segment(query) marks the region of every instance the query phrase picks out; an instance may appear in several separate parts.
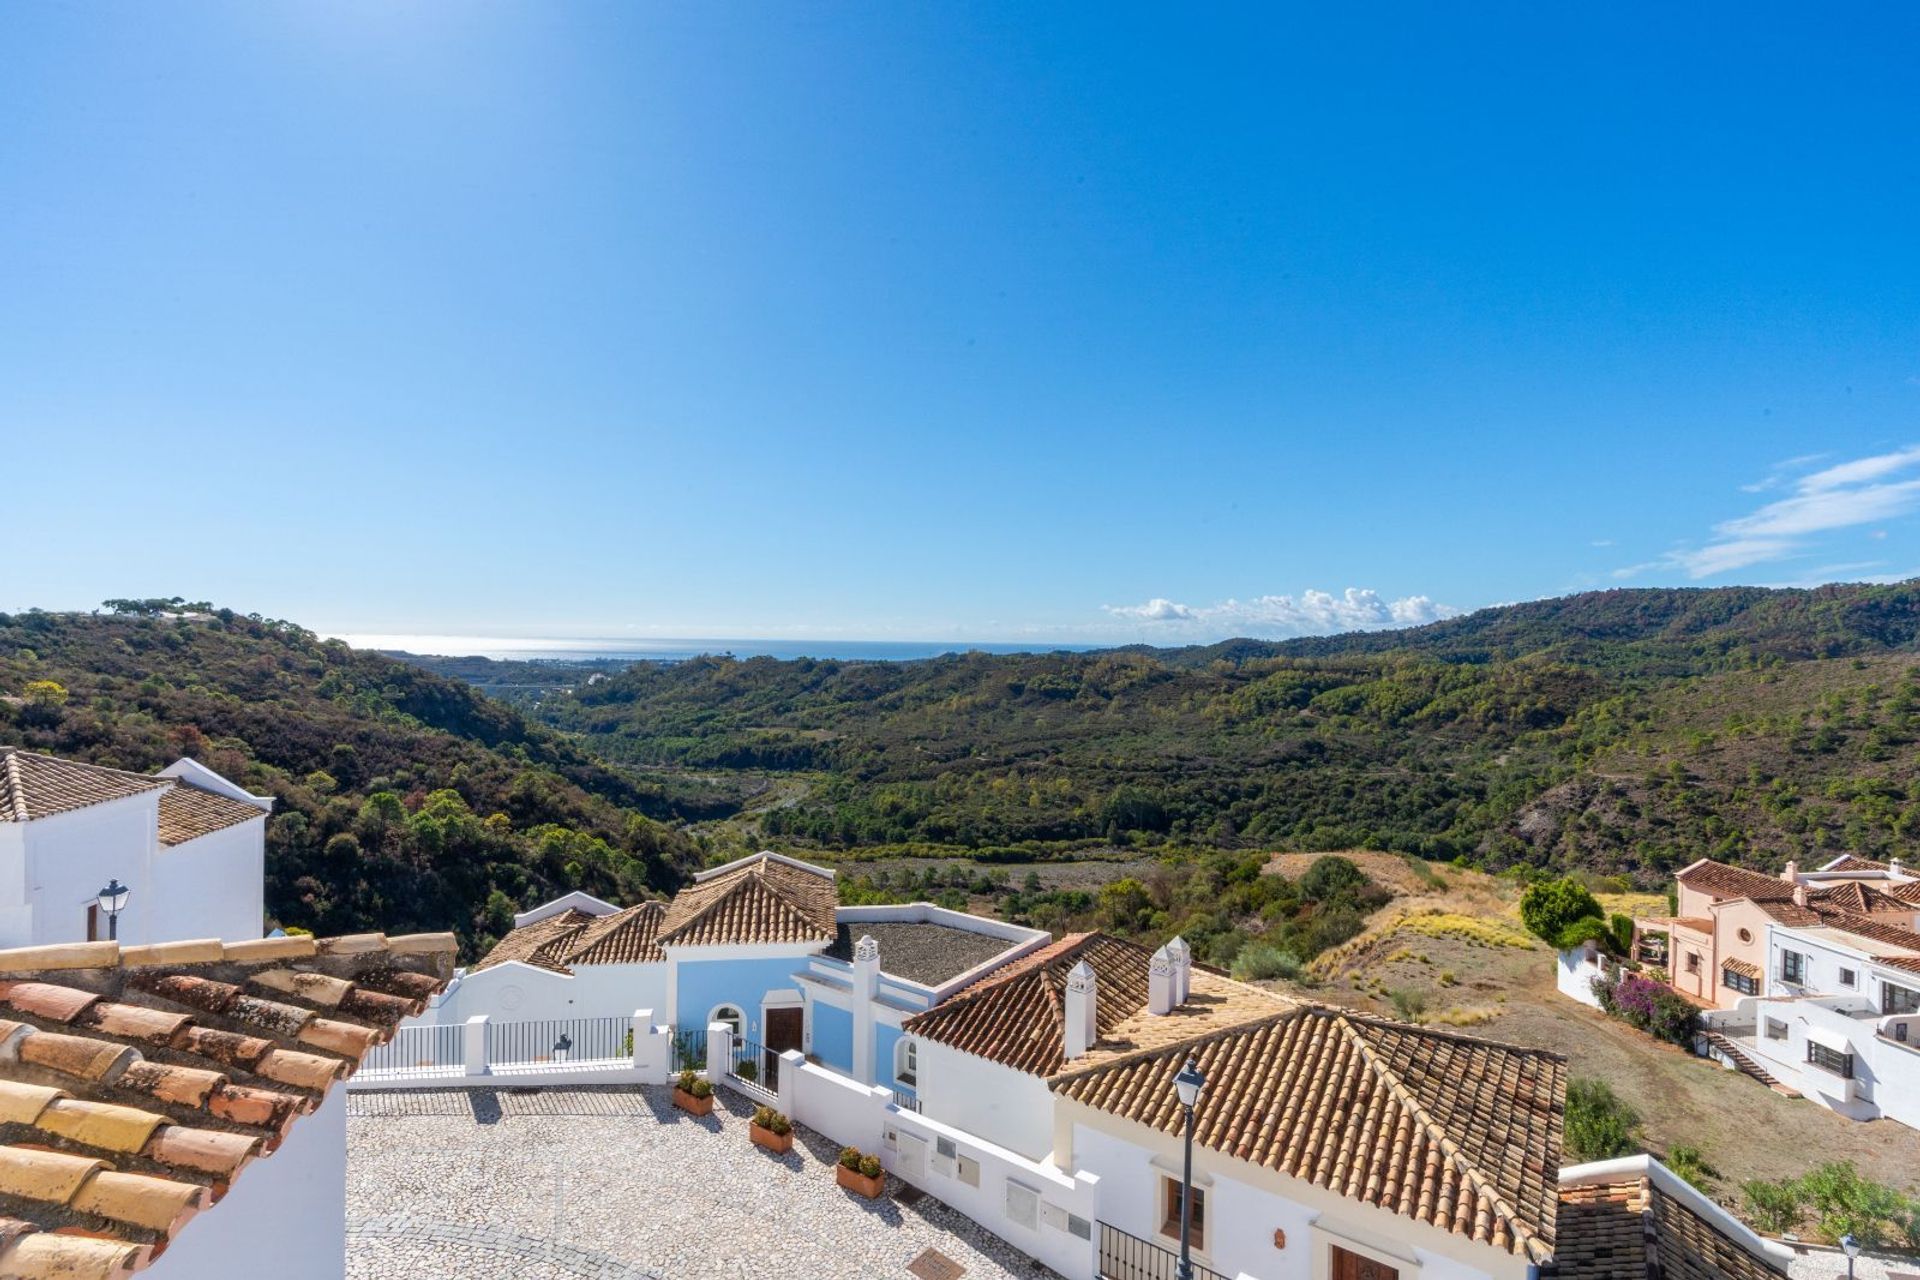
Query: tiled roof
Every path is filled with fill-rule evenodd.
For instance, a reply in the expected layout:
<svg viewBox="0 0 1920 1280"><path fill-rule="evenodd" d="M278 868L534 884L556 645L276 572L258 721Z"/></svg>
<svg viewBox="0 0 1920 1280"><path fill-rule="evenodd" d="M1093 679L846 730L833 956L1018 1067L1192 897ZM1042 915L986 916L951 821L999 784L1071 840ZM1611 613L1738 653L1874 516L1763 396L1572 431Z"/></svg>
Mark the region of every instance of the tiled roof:
<svg viewBox="0 0 1920 1280"><path fill-rule="evenodd" d="M1149 952L1136 945L1097 933L1070 935L996 970L948 1001L905 1021L902 1030L1031 1074L1049 1076L1066 1067L1064 994L1068 972L1085 959L1097 978L1095 1013L1098 1036L1104 1037L1147 1003Z"/></svg>
<svg viewBox="0 0 1920 1280"><path fill-rule="evenodd" d="M680 946L831 942L836 932L837 891L832 877L798 867L767 854L758 855L736 868L685 887L675 895L660 926L658 942Z"/></svg>
<svg viewBox="0 0 1920 1280"><path fill-rule="evenodd" d="M1560 1056L1446 1034L1337 1009L1301 1005L1253 1023L1059 1076L1051 1085L1058 1095L1176 1136L1183 1131L1183 1116L1171 1080L1191 1053L1208 1082L1196 1113L1194 1141L1217 1151L1539 1262L1552 1256L1566 1069Z"/></svg>
<svg viewBox="0 0 1920 1280"><path fill-rule="evenodd" d="M570 973L573 965L640 963L664 960L655 938L667 908L664 902L648 901L600 917L571 909L511 931L468 971L478 972L513 960L561 973Z"/></svg>
<svg viewBox="0 0 1920 1280"><path fill-rule="evenodd" d="M12 747L0 751L0 821L20 822L40 819L149 791L172 786L173 780L65 760Z"/></svg>
<svg viewBox="0 0 1920 1280"><path fill-rule="evenodd" d="M1887 882L1877 886L1882 893L1893 898L1906 905L1920 907L1920 880Z"/></svg>
<svg viewBox="0 0 1920 1280"><path fill-rule="evenodd" d="M659 901L647 901L606 916L595 918L564 944L559 958L567 965L639 963L664 960L664 954L656 943L659 929L668 905Z"/></svg>
<svg viewBox="0 0 1920 1280"><path fill-rule="evenodd" d="M333 1084L354 1072L363 1055L445 984L456 944L451 934L388 938L378 934L321 940L294 937L243 942L193 941L124 948L108 941L0 951L0 1276L23 1280L94 1280L145 1267L198 1212L215 1205L251 1161L272 1155L299 1117L317 1108Z"/></svg>
<svg viewBox="0 0 1920 1280"><path fill-rule="evenodd" d="M1248 985L1196 966L1193 970L1188 999L1161 1016L1149 1013L1144 1003L1124 1019L1106 1030L1084 1057L1067 1064L1073 1072L1139 1052L1187 1042L1210 1033L1269 1017L1283 1009L1296 1007L1299 1002L1269 990Z"/></svg>
<svg viewBox="0 0 1920 1280"><path fill-rule="evenodd" d="M1676 1197L1664 1194L1645 1177L1614 1182L1564 1186L1559 1189L1558 1227L1554 1261L1540 1271L1542 1280L1774 1280L1787 1274L1785 1268L1748 1250Z"/></svg>
<svg viewBox="0 0 1920 1280"><path fill-rule="evenodd" d="M1920 932L1844 911L1819 911L1817 915L1819 924L1861 937L1871 939L1920 954Z"/></svg>
<svg viewBox="0 0 1920 1280"><path fill-rule="evenodd" d="M1753 902L1762 912L1778 923L1796 927L1819 926L1822 922L1822 917L1810 907L1800 905L1789 899L1758 899Z"/></svg>
<svg viewBox="0 0 1920 1280"><path fill-rule="evenodd" d="M517 961L558 972L566 972L565 966L553 952L553 948L564 943L596 918L583 912L569 910L511 931L467 971L477 972L508 962Z"/></svg>
<svg viewBox="0 0 1920 1280"><path fill-rule="evenodd" d="M1687 887L1724 898L1751 898L1757 900L1776 898L1791 898L1795 886L1777 877L1711 860L1703 860L1679 871L1676 878Z"/></svg>
<svg viewBox="0 0 1920 1280"><path fill-rule="evenodd" d="M159 840L162 845L173 846L247 821L267 817L267 811L255 805L182 783L177 783L161 796L159 807Z"/></svg>
<svg viewBox="0 0 1920 1280"><path fill-rule="evenodd" d="M1886 862L1871 860L1849 854L1839 857L1819 870L1834 872L1889 871L1891 867Z"/></svg>
<svg viewBox="0 0 1920 1280"><path fill-rule="evenodd" d="M1759 966L1750 962L1738 959L1726 959L1722 965L1723 971L1759 981L1762 976L1762 971Z"/></svg>

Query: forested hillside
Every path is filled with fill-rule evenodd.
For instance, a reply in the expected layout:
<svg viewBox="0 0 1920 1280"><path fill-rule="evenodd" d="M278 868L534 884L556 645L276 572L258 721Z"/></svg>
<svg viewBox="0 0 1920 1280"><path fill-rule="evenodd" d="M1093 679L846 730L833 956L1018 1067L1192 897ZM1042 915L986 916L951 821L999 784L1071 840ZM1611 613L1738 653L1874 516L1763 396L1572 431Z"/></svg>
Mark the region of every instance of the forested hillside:
<svg viewBox="0 0 1920 1280"><path fill-rule="evenodd" d="M187 754L277 802L268 829L268 907L279 922L325 933L457 929L469 944L483 946L511 925L511 912L577 886L618 901L672 886L699 855L659 798L516 711L458 682L376 654L360 653L289 624L221 611L174 617L142 602L115 602L127 614L0 614L0 741L119 768L150 771Z"/></svg>
<svg viewBox="0 0 1920 1280"><path fill-rule="evenodd" d="M705 659L526 680L537 716L598 755L644 776L790 777L799 786L789 801L756 815L766 839L827 847L920 846L993 858L1037 856L1098 844L1397 850L1498 869L1517 863L1634 871L1648 879L1702 854L1766 864L1791 856L1897 849L1920 827L1920 770L1914 764L1920 583L1781 591L1756 588L1614 591L1499 608L1419 629L1277 643L1238 641L1204 648L1001 656L966 654L917 663Z"/></svg>

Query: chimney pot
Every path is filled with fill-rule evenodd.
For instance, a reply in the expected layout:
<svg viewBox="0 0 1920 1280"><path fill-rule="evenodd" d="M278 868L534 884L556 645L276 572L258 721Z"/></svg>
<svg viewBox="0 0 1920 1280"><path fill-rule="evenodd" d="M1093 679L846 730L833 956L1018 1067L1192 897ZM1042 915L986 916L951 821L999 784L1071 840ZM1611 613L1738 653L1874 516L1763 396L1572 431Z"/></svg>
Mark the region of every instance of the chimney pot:
<svg viewBox="0 0 1920 1280"><path fill-rule="evenodd" d="M1066 984L1064 1018L1064 1055L1070 1061L1085 1055L1097 1038L1097 976L1085 960L1080 960L1069 973Z"/></svg>
<svg viewBox="0 0 1920 1280"><path fill-rule="evenodd" d="M1164 945L1153 953L1149 966L1149 992L1148 1013L1158 1016L1169 1014L1174 1003L1173 992L1173 967L1168 947Z"/></svg>
<svg viewBox="0 0 1920 1280"><path fill-rule="evenodd" d="M1165 945L1172 965L1172 1000L1175 1005L1183 1005L1190 998L1191 982L1191 950L1182 937L1177 936Z"/></svg>

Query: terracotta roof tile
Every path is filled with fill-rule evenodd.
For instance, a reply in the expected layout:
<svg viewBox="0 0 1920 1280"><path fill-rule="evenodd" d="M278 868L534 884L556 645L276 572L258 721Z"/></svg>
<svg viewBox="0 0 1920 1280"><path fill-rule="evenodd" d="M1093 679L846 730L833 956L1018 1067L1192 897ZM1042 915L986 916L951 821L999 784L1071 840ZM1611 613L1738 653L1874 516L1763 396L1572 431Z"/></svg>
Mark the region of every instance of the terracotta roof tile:
<svg viewBox="0 0 1920 1280"><path fill-rule="evenodd" d="M1891 866L1886 862L1871 860L1849 854L1842 856L1820 870L1829 872L1888 871Z"/></svg>
<svg viewBox="0 0 1920 1280"><path fill-rule="evenodd" d="M657 934L659 943L686 946L819 942L832 943L836 930L838 895L833 877L798 867L763 852L736 868L680 889L668 907Z"/></svg>
<svg viewBox="0 0 1920 1280"><path fill-rule="evenodd" d="M299 1117L317 1108L334 1082L353 1072L365 1050L389 1037L393 1007L411 1008L450 977L454 946L450 938L414 941L406 954L369 947L360 939L336 952L307 940L304 949L197 944L175 953L218 957L178 969L151 965L153 948L111 949L115 963L77 964L99 950L49 946L0 952L0 1191L12 1216L0 1220L0 1276L71 1280L113 1276L146 1265L195 1215L213 1205L251 1160L270 1156ZM374 1018L351 1013L365 995L379 996ZM271 989L277 999L252 997L247 988Z"/></svg>
<svg viewBox="0 0 1920 1280"><path fill-rule="evenodd" d="M14 748L0 749L0 821L14 822L35 820L172 786L173 780L65 760Z"/></svg>
<svg viewBox="0 0 1920 1280"><path fill-rule="evenodd" d="M571 937L596 918L585 913L572 909L513 930L492 947L487 954L469 968L470 973L482 971L500 964L517 961L558 972L565 972L565 966L548 951L549 946Z"/></svg>
<svg viewBox="0 0 1920 1280"><path fill-rule="evenodd" d="M1098 1037L1105 1038L1146 1005L1150 953L1137 945L1098 933L1070 935L993 971L946 1002L906 1020L903 1030L1031 1074L1049 1076L1065 1068L1064 994L1068 973L1083 959L1094 970L1097 981L1095 1012Z"/></svg>
<svg viewBox="0 0 1920 1280"><path fill-rule="evenodd" d="M1558 1055L1474 1040L1331 1008L1297 1006L1245 1025L1058 1076L1051 1085L1060 1096L1177 1136L1184 1123L1171 1081L1190 1054L1208 1077L1193 1136L1201 1145L1536 1261L1552 1254L1566 1067Z"/></svg>
<svg viewBox="0 0 1920 1280"><path fill-rule="evenodd" d="M1676 878L1685 886L1723 898L1751 898L1757 900L1792 897L1795 886L1778 877L1711 860L1703 860L1680 871Z"/></svg>
<svg viewBox="0 0 1920 1280"><path fill-rule="evenodd" d="M664 954L658 944L658 936L668 908L665 902L648 901L596 919L556 948L562 963L568 967L578 965L640 963L663 960Z"/></svg>
<svg viewBox="0 0 1920 1280"><path fill-rule="evenodd" d="M1788 1274L1782 1265L1751 1252L1681 1200L1660 1191L1648 1178L1617 1181L1560 1187L1555 1260L1541 1270L1542 1280L1775 1280Z"/></svg>
<svg viewBox="0 0 1920 1280"><path fill-rule="evenodd" d="M171 847L255 819L265 819L268 811L256 805L180 782L162 795L159 807L158 838L162 845Z"/></svg>

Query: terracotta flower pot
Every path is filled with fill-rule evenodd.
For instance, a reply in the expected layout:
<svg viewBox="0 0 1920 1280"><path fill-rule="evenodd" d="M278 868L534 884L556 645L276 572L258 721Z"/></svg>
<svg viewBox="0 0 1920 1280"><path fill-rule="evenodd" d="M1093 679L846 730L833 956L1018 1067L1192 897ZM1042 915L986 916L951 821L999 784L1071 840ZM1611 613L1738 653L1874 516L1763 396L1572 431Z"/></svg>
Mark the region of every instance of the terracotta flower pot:
<svg viewBox="0 0 1920 1280"><path fill-rule="evenodd" d="M872 1177L868 1177L844 1166L836 1164L836 1181L840 1187L853 1191L869 1199L877 1199L881 1194L884 1187L885 1173Z"/></svg>
<svg viewBox="0 0 1920 1280"><path fill-rule="evenodd" d="M755 1144L777 1154L784 1154L791 1150L794 1139L791 1129L785 1134L780 1134L756 1124L749 1123L750 1140Z"/></svg>
<svg viewBox="0 0 1920 1280"><path fill-rule="evenodd" d="M697 1116L707 1116L712 1112L714 1104L713 1096L698 1097L675 1086L673 1093L674 1106Z"/></svg>

